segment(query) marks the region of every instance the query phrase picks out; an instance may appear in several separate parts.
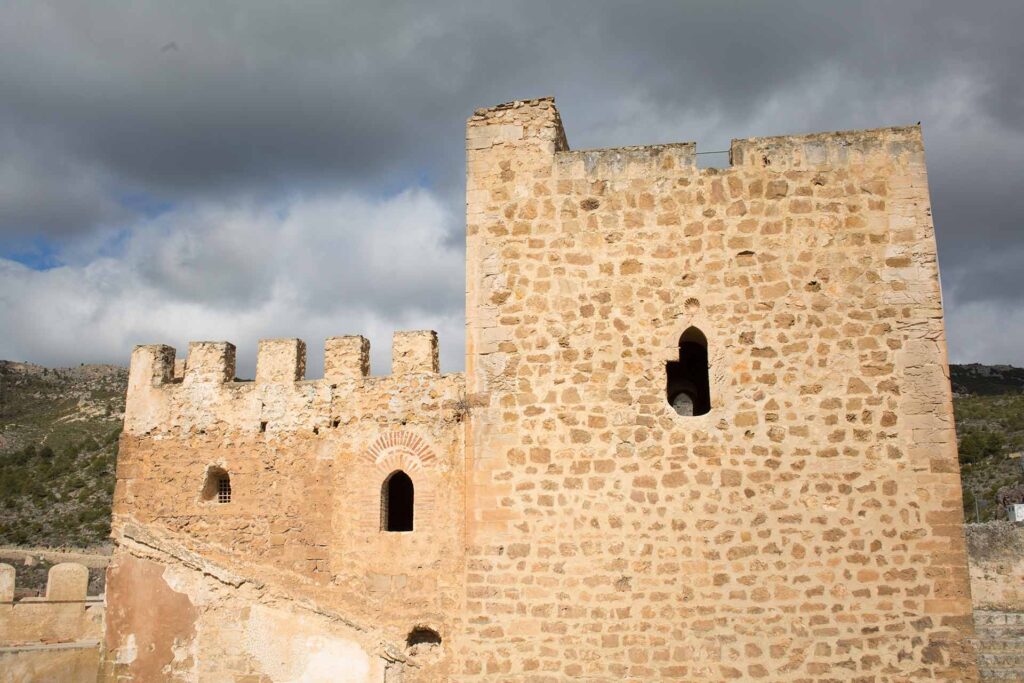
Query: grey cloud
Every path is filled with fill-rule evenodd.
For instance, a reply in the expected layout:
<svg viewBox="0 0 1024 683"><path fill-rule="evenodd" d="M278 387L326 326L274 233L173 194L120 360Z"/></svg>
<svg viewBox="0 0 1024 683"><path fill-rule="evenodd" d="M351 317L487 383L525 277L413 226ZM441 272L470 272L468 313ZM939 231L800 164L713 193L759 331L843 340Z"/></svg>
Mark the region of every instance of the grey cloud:
<svg viewBox="0 0 1024 683"><path fill-rule="evenodd" d="M296 268L331 269L333 277L307 280L307 295L326 302L336 298L395 314L410 308L444 317L461 307L461 268L455 258L451 277L439 277L419 260L376 259L378 243L352 225L368 222L398 241L415 233L415 222L387 225L375 220L374 197L397 195L412 186L426 187L442 212L445 254L460 255L464 119L474 108L520 97L556 94L574 148L697 139L702 150L723 149L732 137L924 122L940 255L950 306L999 303L1019 311L1024 272L1007 254L1019 253L1024 126L1022 88L1024 5L1017 0L824 3L810 0L767 3L585 0L463 3L459 2L320 3L286 7L270 1L90 3L16 0L0 10L0 141L16 140L31 153L11 154L0 165L26 189L0 194L0 235L49 234L68 249L127 226L135 250L156 239L165 242L148 263L123 255L139 268L139 281L158 295L215 309L259 309L281 283L265 276L291 258ZM323 227L303 230L305 241L260 251L260 240L281 227L264 217L276 207L298 207L294 197L360 196L369 208L354 221L342 216L317 218ZM125 193L172 205L171 216L153 221L120 204ZM218 229L221 211L247 206L246 236ZM1020 351L975 360L1024 362ZM367 287L367 276L405 287ZM75 263L88 261L87 249L78 246ZM377 272L350 266L353 257Z"/></svg>

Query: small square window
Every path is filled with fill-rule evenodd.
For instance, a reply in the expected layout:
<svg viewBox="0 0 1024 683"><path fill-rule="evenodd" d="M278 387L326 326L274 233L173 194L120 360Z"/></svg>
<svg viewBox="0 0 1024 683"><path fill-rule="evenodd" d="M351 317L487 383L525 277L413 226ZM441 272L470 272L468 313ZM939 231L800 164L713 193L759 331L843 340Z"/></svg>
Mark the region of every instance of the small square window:
<svg viewBox="0 0 1024 683"><path fill-rule="evenodd" d="M231 486L229 478L223 477L218 480L217 485L217 503L229 503L231 500Z"/></svg>

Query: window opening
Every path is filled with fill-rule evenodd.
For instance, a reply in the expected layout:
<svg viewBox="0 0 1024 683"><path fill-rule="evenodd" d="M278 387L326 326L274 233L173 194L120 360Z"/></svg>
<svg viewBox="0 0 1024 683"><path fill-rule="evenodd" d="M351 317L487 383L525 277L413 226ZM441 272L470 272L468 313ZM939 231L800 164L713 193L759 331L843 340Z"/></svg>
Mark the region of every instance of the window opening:
<svg viewBox="0 0 1024 683"><path fill-rule="evenodd" d="M690 327L681 336L679 342L679 360L668 362L666 366L667 383L666 388L668 402L680 416L699 416L710 412L710 396L707 340L703 333L695 327Z"/></svg>
<svg viewBox="0 0 1024 683"><path fill-rule="evenodd" d="M402 471L398 470L389 475L382 486L381 497L381 529L390 532L406 532L413 531L414 505L414 486L410 477Z"/></svg>
<svg viewBox="0 0 1024 683"><path fill-rule="evenodd" d="M212 466L208 468L202 494L202 500L210 502L215 502L219 504L231 503L231 489L230 476L223 468Z"/></svg>
<svg viewBox="0 0 1024 683"><path fill-rule="evenodd" d="M231 502L231 487L229 478L225 475L217 481L217 502L222 504Z"/></svg>
<svg viewBox="0 0 1024 683"><path fill-rule="evenodd" d="M439 634L433 629L423 626L417 626L412 629L407 636L406 643L409 648L413 647L417 645L440 645L442 640Z"/></svg>

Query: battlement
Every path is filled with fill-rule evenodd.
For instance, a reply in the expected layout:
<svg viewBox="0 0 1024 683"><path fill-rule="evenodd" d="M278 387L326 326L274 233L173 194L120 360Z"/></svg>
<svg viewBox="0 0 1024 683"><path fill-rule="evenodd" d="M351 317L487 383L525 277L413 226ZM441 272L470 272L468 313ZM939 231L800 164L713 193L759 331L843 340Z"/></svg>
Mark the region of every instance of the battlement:
<svg viewBox="0 0 1024 683"><path fill-rule="evenodd" d="M89 579L89 571L87 567L81 564L70 562L54 564L48 571L45 598L28 598L29 601L67 602L86 601ZM15 601L16 587L16 570L12 565L0 563L0 603L11 603Z"/></svg>
<svg viewBox="0 0 1024 683"><path fill-rule="evenodd" d="M184 364L177 361L175 348L165 345L141 345L134 348L131 360L129 384L133 387L176 383L201 384L236 382L236 347L229 342L219 341L191 341ZM306 344L301 338L261 339L258 346L255 380L256 384L282 384L306 380ZM439 353L437 332L427 331L396 331L393 340L393 375L439 374ZM369 376L370 341L361 336L340 336L326 339L324 351L324 381L335 383Z"/></svg>
<svg viewBox="0 0 1024 683"><path fill-rule="evenodd" d="M81 650L72 656L84 659L85 669L95 670L98 653L97 644L102 635L104 610L103 598L99 596L87 597L89 571L86 566L71 562L55 564L49 569L45 595L40 597L25 597L15 600L16 568L8 564L0 564L0 607L4 615L0 620L0 650L4 651L0 669L14 671L29 663L33 655L30 649L44 643L60 643L72 650Z"/></svg>
<svg viewBox="0 0 1024 683"><path fill-rule="evenodd" d="M470 175L486 166L479 163L481 153L513 158L522 163L524 150L531 149L553 158L558 178L579 175L578 168L587 177L614 178L641 178L655 172L685 171L700 172L696 164L697 144L690 142L579 150L571 150L553 97L515 101L476 111L467 124L467 147ZM804 170L809 171L860 165L923 162L923 144L919 125L873 129L733 139L729 151L729 167L750 167L772 171ZM513 169L501 168L506 174Z"/></svg>
<svg viewBox="0 0 1024 683"><path fill-rule="evenodd" d="M252 412L246 406L259 405L261 414L276 406L277 414L308 417L313 427L330 423L331 404L335 399L400 383L418 387L430 387L435 379L447 385L462 383L462 374L445 376L440 375L438 339L435 331L396 331L392 346L392 373L386 376L370 376L370 342L363 336L340 336L327 339L324 346L324 373L321 379L306 379L306 343L296 338L259 340L254 381L236 379L236 347L225 341L191 341L186 359L177 359L175 349L166 345L143 345L135 348L131 359L126 409L126 429L130 434L136 426L143 432L175 424L184 413L194 413L200 425L213 418L232 422L232 416ZM249 428L266 427L270 419L243 419ZM420 394L413 391L401 393L412 401ZM253 395L260 397L257 404L250 400ZM321 406L310 411L310 405Z"/></svg>

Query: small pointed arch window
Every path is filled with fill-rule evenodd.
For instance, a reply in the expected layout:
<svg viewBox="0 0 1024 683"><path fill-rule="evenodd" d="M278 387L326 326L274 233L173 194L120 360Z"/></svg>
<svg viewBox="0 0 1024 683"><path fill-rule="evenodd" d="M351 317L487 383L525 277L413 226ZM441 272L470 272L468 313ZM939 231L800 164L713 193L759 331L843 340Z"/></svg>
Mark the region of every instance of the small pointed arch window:
<svg viewBox="0 0 1024 683"><path fill-rule="evenodd" d="M220 467L211 467L208 468L202 494L203 500L220 504L230 503L232 495L230 476L227 471Z"/></svg>
<svg viewBox="0 0 1024 683"><path fill-rule="evenodd" d="M679 338L679 355L678 360L668 362L666 366L666 385L667 401L678 414L684 416L699 416L710 412L710 393L707 338L697 327L688 327Z"/></svg>
<svg viewBox="0 0 1024 683"><path fill-rule="evenodd" d="M389 475L382 484L381 495L381 530L389 532L408 532L413 531L414 512L414 486L410 477L403 470L397 470Z"/></svg>

